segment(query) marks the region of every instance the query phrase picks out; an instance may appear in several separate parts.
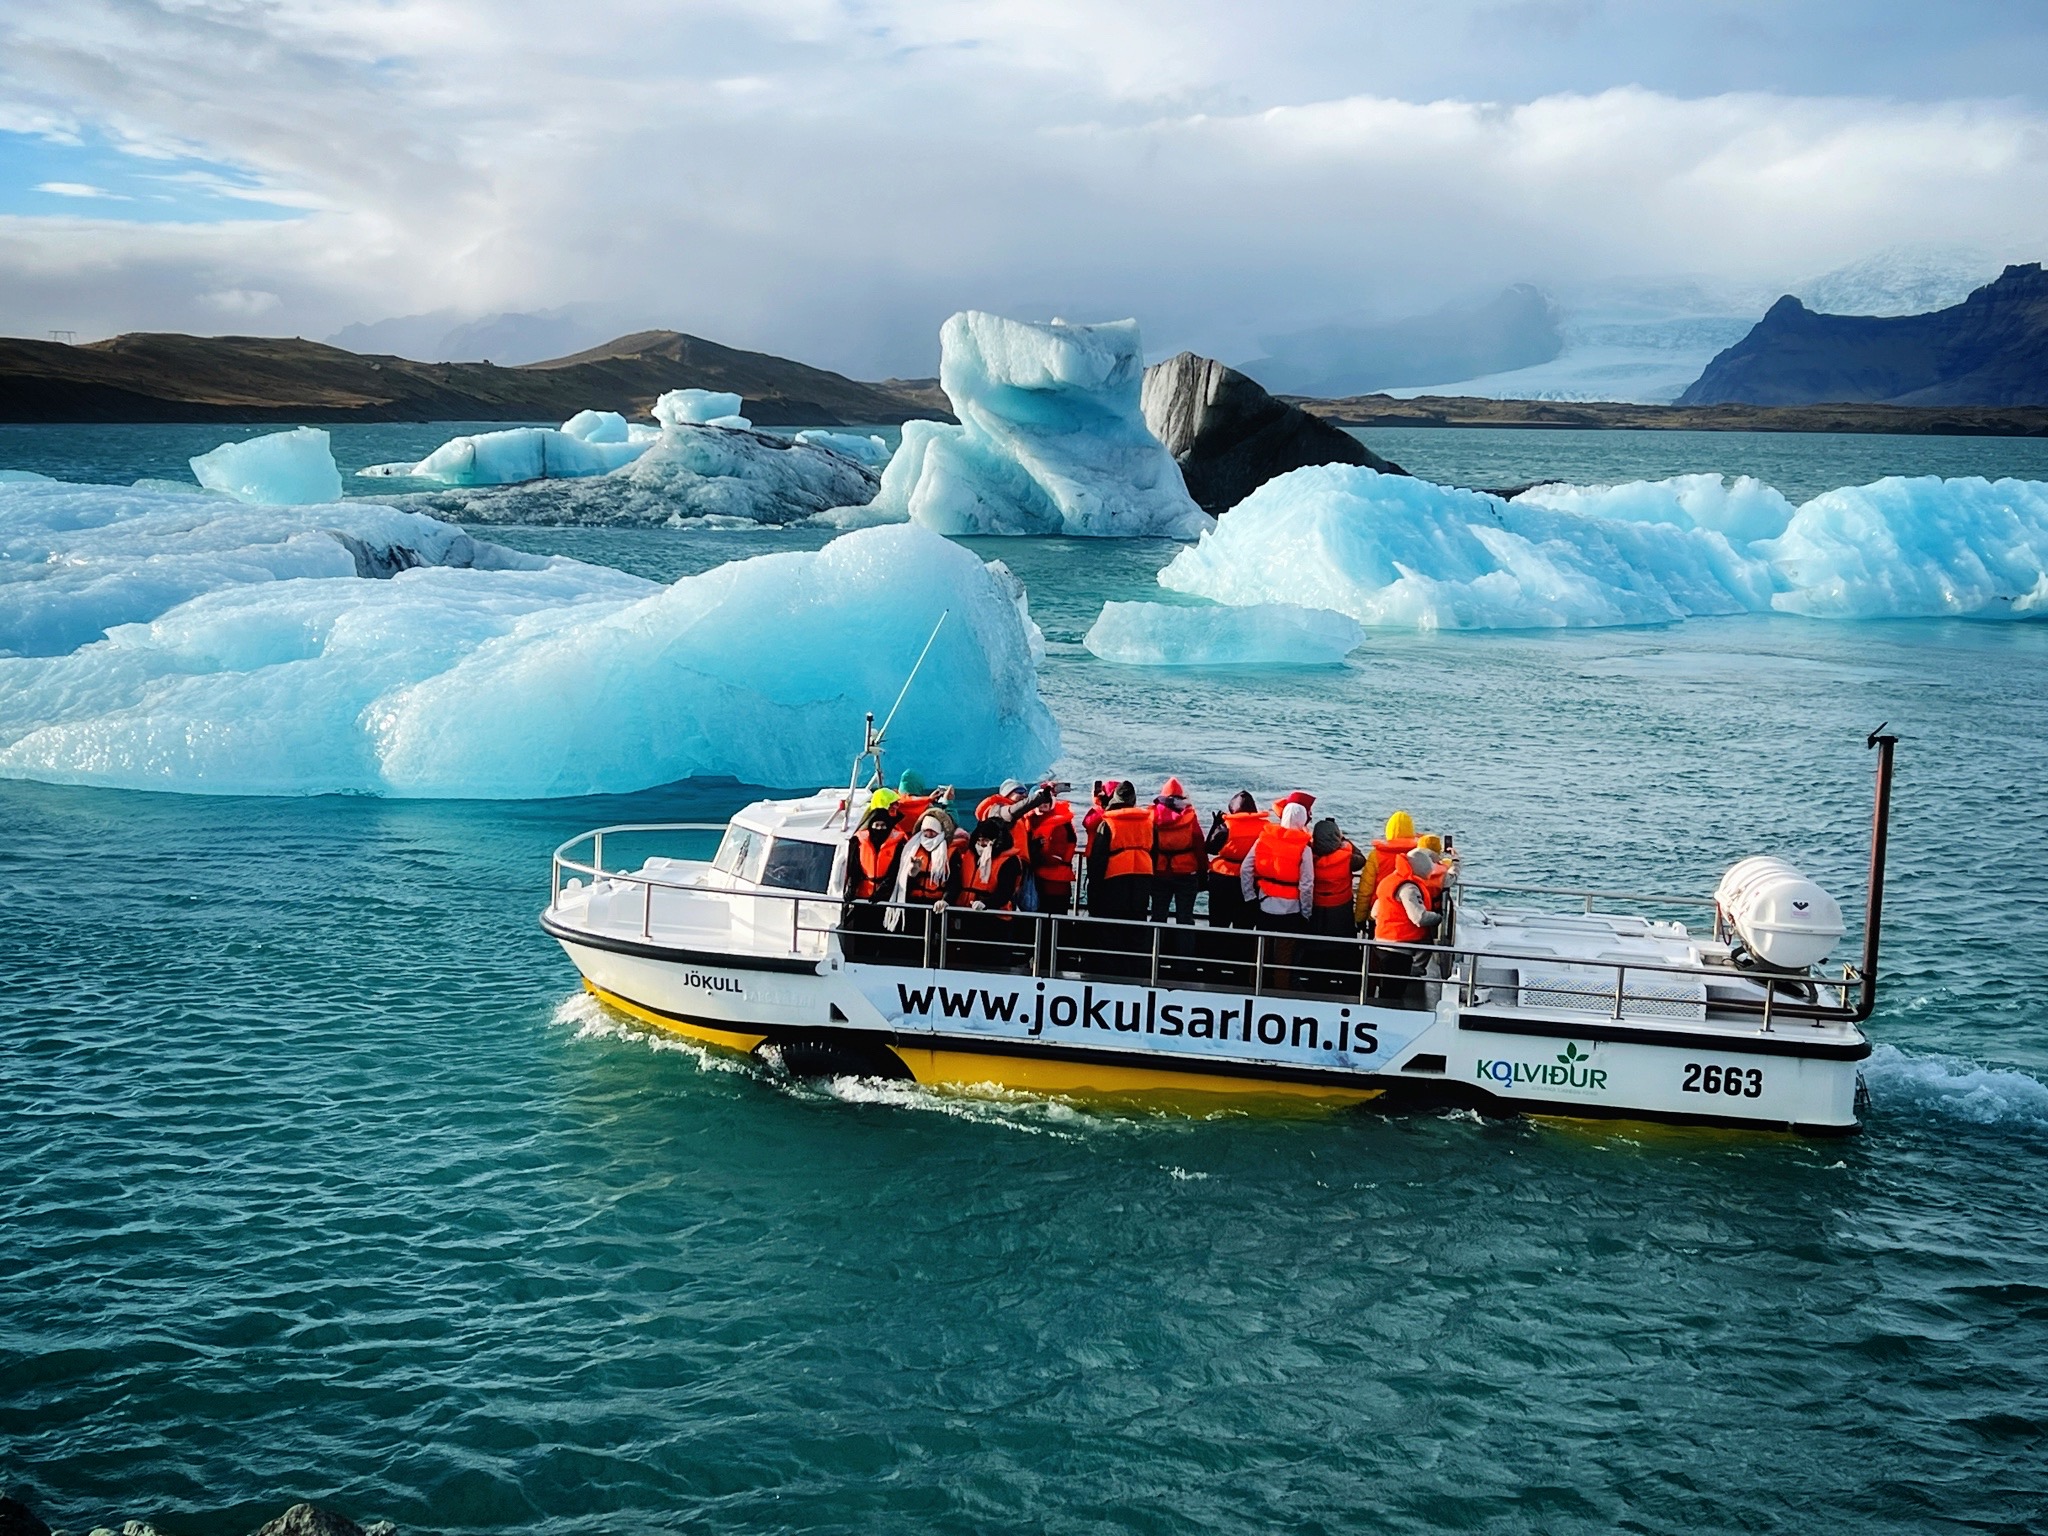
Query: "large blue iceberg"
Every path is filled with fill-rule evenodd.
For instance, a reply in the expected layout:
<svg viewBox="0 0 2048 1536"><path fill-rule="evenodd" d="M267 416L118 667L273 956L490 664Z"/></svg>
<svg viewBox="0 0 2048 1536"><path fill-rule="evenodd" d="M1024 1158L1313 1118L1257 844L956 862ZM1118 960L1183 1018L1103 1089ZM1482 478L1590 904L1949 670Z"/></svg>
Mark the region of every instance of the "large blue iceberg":
<svg viewBox="0 0 2048 1536"><path fill-rule="evenodd" d="M1355 620L1341 613L1281 604L1262 604L1250 606L1188 605L1113 601L1106 603L1082 643L1098 659L1125 665L1176 667L1337 665L1366 639L1365 629Z"/></svg>
<svg viewBox="0 0 2048 1536"><path fill-rule="evenodd" d="M90 557L99 572L64 603L45 578L0 585L0 623L41 653L0 657L0 776L111 786L219 793L531 797L627 791L698 774L809 787L844 775L865 709L886 710L943 609L951 612L891 732L895 759L936 777L976 783L1043 772L1058 752L1058 731L1037 690L1032 627L1008 575L921 528L883 528L845 535L822 550L740 561L667 586L573 560L509 556L517 568L425 563L425 552L490 549L432 520L372 507L347 539L335 537L337 507L270 515L274 528L186 521L218 507L149 493L68 486L76 501L57 507L49 486L0 486L0 527L15 546ZM371 539L399 532L423 558L381 580L364 578L404 559ZM170 555L180 569L166 586L151 563Z"/></svg>
<svg viewBox="0 0 2048 1536"><path fill-rule="evenodd" d="M199 485L251 504L286 506L329 503L342 499L341 479L332 455L330 435L323 430L303 427L222 445L189 461Z"/></svg>
<svg viewBox="0 0 2048 1536"><path fill-rule="evenodd" d="M960 423L909 421L872 502L837 514L842 523L911 520L947 534L1062 535L1192 538L1214 523L1189 497L1178 466L1146 426L1139 403L1144 360L1135 321L1090 325L1026 323L972 311L953 315L941 329L941 381Z"/></svg>
<svg viewBox="0 0 2048 1536"><path fill-rule="evenodd" d="M1894 478L1826 493L1793 510L1776 492L1751 480L1724 487L1713 475L1603 487L1550 487L1510 500L1350 466L1296 470L1263 485L1158 575L1164 587L1235 605L1290 602L1341 611L1368 625L1421 629L1502 629L1671 623L1692 616L1776 611L1839 618L2024 617L2048 614L2048 487L2036 482Z"/></svg>

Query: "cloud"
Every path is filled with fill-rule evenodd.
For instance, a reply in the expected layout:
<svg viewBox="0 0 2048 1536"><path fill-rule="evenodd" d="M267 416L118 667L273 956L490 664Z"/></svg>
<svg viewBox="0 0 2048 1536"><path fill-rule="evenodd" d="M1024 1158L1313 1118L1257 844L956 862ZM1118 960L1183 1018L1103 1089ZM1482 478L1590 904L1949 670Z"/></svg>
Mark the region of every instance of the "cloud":
<svg viewBox="0 0 2048 1536"><path fill-rule="evenodd" d="M91 184L63 181L45 181L35 185L34 191L73 199L100 199L124 201L128 199L105 189Z"/></svg>
<svg viewBox="0 0 2048 1536"><path fill-rule="evenodd" d="M198 302L206 308L236 319L254 319L281 308L282 302L278 294L260 290L228 289L206 293L199 296Z"/></svg>
<svg viewBox="0 0 2048 1536"><path fill-rule="evenodd" d="M1138 315L1152 350L1185 344L1242 357L1258 335L1347 313L1400 313L1520 279L1557 284L1628 275L1712 276L1766 289L1930 233L2018 256L2048 249L2048 114L2024 84L2043 77L2036 29L1962 0L1933 28L1905 4L1592 7L1576 0L1408 7L1144 0L1112 7L1062 0L915 5L903 0L624 1L574 26L543 0L279 0L251 9L121 0L15 0L0 28L0 89L21 121L90 126L131 156L203 156L222 207L249 199L273 220L133 225L111 218L0 217L0 328L211 326L226 312L201 295L270 294L264 324L319 335L350 321L447 308L478 314L595 301L656 321L865 373L929 371L939 319L962 305L1085 318ZM1907 62L1936 79L1966 56L2001 97L1929 96L1898 88ZM1887 25L1917 61L1872 51Z"/></svg>

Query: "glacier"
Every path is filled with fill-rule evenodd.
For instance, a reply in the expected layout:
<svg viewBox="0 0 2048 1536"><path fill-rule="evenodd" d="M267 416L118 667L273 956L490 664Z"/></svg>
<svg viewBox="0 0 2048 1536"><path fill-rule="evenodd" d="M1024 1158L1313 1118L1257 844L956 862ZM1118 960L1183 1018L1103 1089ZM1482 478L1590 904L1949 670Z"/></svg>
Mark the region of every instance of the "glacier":
<svg viewBox="0 0 2048 1536"><path fill-rule="evenodd" d="M841 525L910 520L946 534L1052 535L1193 538L1214 523L1188 496L1178 467L1144 423L1140 403L1144 356L1134 320L1091 325L1021 322L969 310L952 316L942 326L940 380L960 422L909 421L872 501L827 515Z"/></svg>
<svg viewBox="0 0 2048 1536"><path fill-rule="evenodd" d="M375 505L260 512L109 487L0 486L0 526L8 539L0 619L40 653L0 657L0 776L80 784L226 794L361 794L523 798L627 791L701 774L790 787L834 782L845 773L864 709L886 710L943 609L949 616L891 732L892 759L934 777L977 783L1044 772L1058 752L1058 730L1037 689L1032 626L1012 578L926 530L901 526L846 534L816 553L767 554L664 586L600 566L502 552L506 563L417 563L371 581L337 529L363 544L395 534L413 551L491 550L444 524ZM65 610L62 576L17 577L40 550L88 569Z"/></svg>
<svg viewBox="0 0 2048 1536"><path fill-rule="evenodd" d="M1510 501L1350 465L1295 470L1262 486L1158 574L1162 587L1236 606L1288 602L1343 612L1371 627L1498 629L1671 623L1688 617L1774 611L1824 618L2028 618L2048 614L2048 484L2013 480L1896 478L1830 491L1795 508L1761 482L1697 476L1616 486L1540 488Z"/></svg>
<svg viewBox="0 0 2048 1536"><path fill-rule="evenodd" d="M1262 665L1310 666L1339 664L1367 638L1363 626L1341 613L1276 603L1238 607L1107 601L1083 640L1084 648L1101 660L1124 665L1191 667Z"/></svg>
<svg viewBox="0 0 2048 1536"><path fill-rule="evenodd" d="M323 430L303 427L223 444L188 461L199 484L246 503L283 506L331 503L342 499L341 479L332 454L330 434Z"/></svg>
<svg viewBox="0 0 2048 1536"><path fill-rule="evenodd" d="M256 508L186 490L102 487L47 481L0 484L0 657L64 655L122 625L150 622L184 601L229 587L306 578L387 576L419 566L452 566L502 570L542 570L550 561L473 539L461 530L420 515L360 501L312 508Z"/></svg>

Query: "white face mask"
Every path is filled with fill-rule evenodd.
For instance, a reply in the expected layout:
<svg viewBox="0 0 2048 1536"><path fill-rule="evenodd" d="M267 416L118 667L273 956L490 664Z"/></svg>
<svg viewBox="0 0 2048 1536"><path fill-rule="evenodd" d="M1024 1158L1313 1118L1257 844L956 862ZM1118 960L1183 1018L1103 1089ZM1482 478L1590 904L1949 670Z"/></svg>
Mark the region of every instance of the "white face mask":
<svg viewBox="0 0 2048 1536"><path fill-rule="evenodd" d="M919 843L928 848L937 846L941 840L939 833L935 830L929 829L919 834Z"/></svg>

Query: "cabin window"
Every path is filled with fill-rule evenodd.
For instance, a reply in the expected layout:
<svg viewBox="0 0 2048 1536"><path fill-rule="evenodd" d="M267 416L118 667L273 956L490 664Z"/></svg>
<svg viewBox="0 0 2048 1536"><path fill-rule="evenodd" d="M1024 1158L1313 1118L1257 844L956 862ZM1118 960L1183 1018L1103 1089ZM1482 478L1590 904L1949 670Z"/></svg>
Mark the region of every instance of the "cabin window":
<svg viewBox="0 0 2048 1536"><path fill-rule="evenodd" d="M828 889L837 849L835 844L779 838L770 842L758 883L770 888L822 893Z"/></svg>
<svg viewBox="0 0 2048 1536"><path fill-rule="evenodd" d="M713 862L714 868L737 878L746 878L745 868L752 858L757 843L766 843L766 838L734 822L728 826Z"/></svg>

